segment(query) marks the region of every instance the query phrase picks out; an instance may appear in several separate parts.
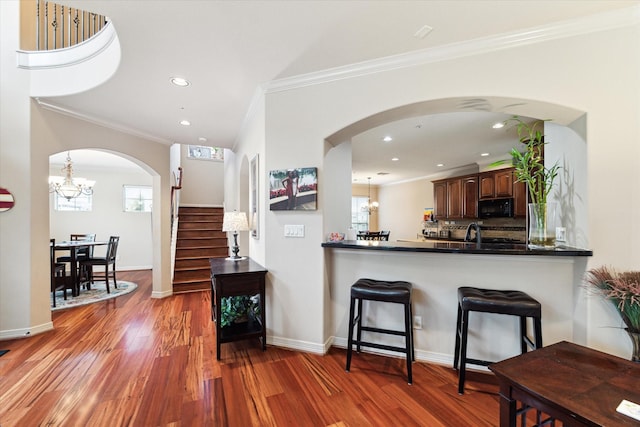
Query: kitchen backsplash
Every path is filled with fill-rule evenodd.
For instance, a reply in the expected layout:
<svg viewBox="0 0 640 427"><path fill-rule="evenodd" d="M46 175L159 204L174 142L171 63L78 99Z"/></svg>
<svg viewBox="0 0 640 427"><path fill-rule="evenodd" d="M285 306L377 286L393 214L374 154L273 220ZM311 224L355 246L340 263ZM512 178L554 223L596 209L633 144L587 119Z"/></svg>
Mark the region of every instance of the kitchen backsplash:
<svg viewBox="0 0 640 427"><path fill-rule="evenodd" d="M421 234L426 236L443 238L448 237L454 239L464 239L468 225L473 222L480 223L482 238L498 238L515 239L524 242L526 241L526 224L525 219L502 218L496 219L488 219L475 221L465 220L429 222L424 222L423 228L425 232Z"/></svg>

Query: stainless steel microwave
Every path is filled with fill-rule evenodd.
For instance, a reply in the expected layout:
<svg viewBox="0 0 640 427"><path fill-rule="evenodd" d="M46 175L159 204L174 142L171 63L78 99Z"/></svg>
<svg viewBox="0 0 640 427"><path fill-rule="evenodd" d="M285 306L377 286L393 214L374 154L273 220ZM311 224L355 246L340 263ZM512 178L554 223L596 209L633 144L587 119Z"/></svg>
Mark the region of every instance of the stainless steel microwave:
<svg viewBox="0 0 640 427"><path fill-rule="evenodd" d="M514 216L514 210L513 206L514 202L513 198L504 198L498 199L482 200L478 201L478 218L505 218Z"/></svg>

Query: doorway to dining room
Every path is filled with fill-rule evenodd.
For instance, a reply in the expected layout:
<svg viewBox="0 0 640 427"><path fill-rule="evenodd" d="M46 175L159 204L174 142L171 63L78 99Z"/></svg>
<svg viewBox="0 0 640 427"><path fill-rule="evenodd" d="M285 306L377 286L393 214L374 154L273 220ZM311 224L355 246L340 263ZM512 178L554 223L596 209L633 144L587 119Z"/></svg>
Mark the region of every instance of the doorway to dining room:
<svg viewBox="0 0 640 427"><path fill-rule="evenodd" d="M120 236L116 262L117 270L151 270L153 265L153 257L151 201L148 195L153 193L153 177L137 164L115 153L98 150L79 149L50 155L50 175L61 175L67 156L72 159L73 176L95 181L92 194L78 197L78 201L71 203L54 192L50 193L49 223L50 237L59 241L68 240L71 234L84 233L96 234L96 240L108 240L111 235ZM103 256L107 246L95 248L94 256Z"/></svg>

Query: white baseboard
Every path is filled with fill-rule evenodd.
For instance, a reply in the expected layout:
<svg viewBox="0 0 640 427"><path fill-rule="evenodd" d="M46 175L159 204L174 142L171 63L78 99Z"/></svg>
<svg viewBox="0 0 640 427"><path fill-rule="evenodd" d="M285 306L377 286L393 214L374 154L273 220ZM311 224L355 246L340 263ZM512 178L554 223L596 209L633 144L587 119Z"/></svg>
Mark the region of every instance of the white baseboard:
<svg viewBox="0 0 640 427"><path fill-rule="evenodd" d="M13 330L0 331L0 341L12 339L25 338L38 334L49 331L54 329L53 322L49 322L28 328L15 329Z"/></svg>
<svg viewBox="0 0 640 427"><path fill-rule="evenodd" d="M152 291L151 298L160 299L169 297L173 295L173 290L171 289L172 290L160 291Z"/></svg>

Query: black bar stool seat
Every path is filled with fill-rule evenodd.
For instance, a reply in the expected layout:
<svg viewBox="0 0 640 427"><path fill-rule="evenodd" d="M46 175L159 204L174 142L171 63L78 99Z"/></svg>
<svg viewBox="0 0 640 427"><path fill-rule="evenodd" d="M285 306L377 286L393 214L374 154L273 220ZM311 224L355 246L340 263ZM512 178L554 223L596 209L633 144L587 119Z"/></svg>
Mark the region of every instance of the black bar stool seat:
<svg viewBox="0 0 640 427"><path fill-rule="evenodd" d="M459 369L459 379L458 390L459 394L464 394L466 364L472 364L486 366L494 362L484 360L467 358L468 315L471 311L511 315L520 317L520 337L521 353L527 353L528 347L535 349L542 348L541 306L539 302L524 292L520 291L483 289L474 287L458 287L458 306L454 360L454 369ZM535 344L529 337L527 329L527 318L532 318L535 340Z"/></svg>
<svg viewBox="0 0 640 427"><path fill-rule="evenodd" d="M346 371L350 371L353 344L356 344L356 351L360 352L360 347L368 347L405 353L407 366L408 383L412 384L412 372L411 365L415 358L413 342L413 321L411 304L412 288L411 283L403 281L384 281L368 279L360 279L351 286L351 290ZM364 300L404 304L405 331L392 330L362 325L362 306ZM396 335L405 337L405 347L393 346L369 342L362 340L362 331ZM356 300L358 303L357 316L354 316ZM356 339L353 338L353 331L356 325Z"/></svg>

